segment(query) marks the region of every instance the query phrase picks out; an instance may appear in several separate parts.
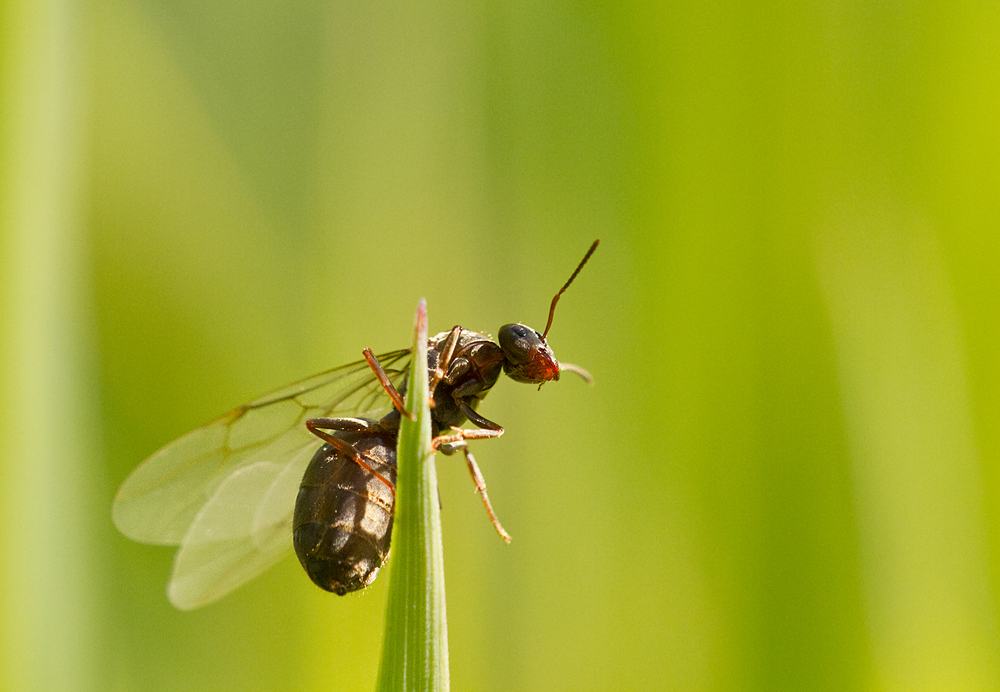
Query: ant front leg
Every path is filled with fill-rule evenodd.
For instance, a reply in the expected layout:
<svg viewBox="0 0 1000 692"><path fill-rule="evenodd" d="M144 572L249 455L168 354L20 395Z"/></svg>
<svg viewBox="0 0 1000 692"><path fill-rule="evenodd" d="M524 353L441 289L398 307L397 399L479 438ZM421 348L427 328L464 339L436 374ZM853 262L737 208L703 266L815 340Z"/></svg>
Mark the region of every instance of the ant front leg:
<svg viewBox="0 0 1000 692"><path fill-rule="evenodd" d="M431 375L429 381L429 392L433 402L433 394L438 383L445 378L448 373L462 330L462 326L456 325L450 332L442 343L443 348L437 366Z"/></svg>
<svg viewBox="0 0 1000 692"><path fill-rule="evenodd" d="M318 418L306 420L306 427L310 432L352 460L383 483L395 494L395 485L376 471L363 459L361 455L350 443L326 431L331 430L342 432L348 432L374 435L383 429L377 421L359 418Z"/></svg>
<svg viewBox="0 0 1000 692"><path fill-rule="evenodd" d="M475 429L471 430L452 427L452 434L438 436L432 442L432 447L448 455L453 454L458 451L462 451L465 457L468 469L475 485L476 492L480 495L486 510L496 530L506 543L511 543L511 538L501 525L491 505L487 492L485 480L473 456L468 448L466 440L473 439L487 439L499 437L503 432L503 428L489 421L485 421L497 427L494 429Z"/></svg>

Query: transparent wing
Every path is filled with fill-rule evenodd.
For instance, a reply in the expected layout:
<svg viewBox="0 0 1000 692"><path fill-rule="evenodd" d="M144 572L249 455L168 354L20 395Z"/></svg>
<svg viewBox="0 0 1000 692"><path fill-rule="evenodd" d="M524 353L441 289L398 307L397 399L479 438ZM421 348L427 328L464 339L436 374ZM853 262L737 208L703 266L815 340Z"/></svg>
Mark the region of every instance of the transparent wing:
<svg viewBox="0 0 1000 692"><path fill-rule="evenodd" d="M304 422L309 418L332 416L378 417L388 409L388 398L366 362L362 360L302 380L238 408L166 445L137 467L120 486L112 510L114 523L124 535L141 542L179 545L169 591L172 602L180 608L192 608L213 601L280 560L291 546L291 521L297 489L308 462L321 442L305 429ZM394 386L401 388L409 368L410 350L401 350L377 356Z"/></svg>

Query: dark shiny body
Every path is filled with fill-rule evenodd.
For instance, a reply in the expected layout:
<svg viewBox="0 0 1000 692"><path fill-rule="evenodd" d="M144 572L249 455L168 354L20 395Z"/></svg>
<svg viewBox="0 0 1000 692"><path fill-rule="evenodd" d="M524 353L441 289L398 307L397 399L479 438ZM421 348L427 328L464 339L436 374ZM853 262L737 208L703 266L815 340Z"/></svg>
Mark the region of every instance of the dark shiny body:
<svg viewBox="0 0 1000 692"><path fill-rule="evenodd" d="M363 588L374 580L389 551L393 519L394 493L391 489L333 446L325 443L315 454L304 475L297 498L293 521L293 543L300 562L315 584L339 595ZM338 436L351 445L382 475L394 484L396 477L396 431L387 431L381 434L342 432Z"/></svg>
<svg viewBox="0 0 1000 692"><path fill-rule="evenodd" d="M293 517L293 544L300 562L313 581L323 589L341 595L363 588L372 582L389 553L395 499L393 490L332 445L326 443L316 452L303 477ZM432 425L433 435L467 421L462 402L474 410L500 376L505 360L504 351L485 334L461 330L445 376L435 388ZM378 473L394 485L396 477L396 448L400 414L394 410L378 421L359 419L341 419L345 426L349 420L367 423L371 428L362 432L338 430L333 435L351 446ZM448 332L429 339L428 365L432 373L441 362Z"/></svg>

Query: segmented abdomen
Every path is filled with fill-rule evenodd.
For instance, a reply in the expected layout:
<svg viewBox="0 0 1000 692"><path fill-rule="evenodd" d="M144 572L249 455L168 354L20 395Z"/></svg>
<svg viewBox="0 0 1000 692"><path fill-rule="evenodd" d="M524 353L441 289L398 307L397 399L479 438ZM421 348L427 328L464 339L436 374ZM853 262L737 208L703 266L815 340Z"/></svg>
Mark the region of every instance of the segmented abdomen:
<svg viewBox="0 0 1000 692"><path fill-rule="evenodd" d="M340 595L363 588L373 581L389 552L393 519L394 494L384 483L330 445L323 445L315 454L304 475L297 498L293 522L293 540L296 553L302 565L313 581L322 588ZM342 433L337 436L354 447L374 470L394 484L396 480L396 438L392 435L361 437L352 433Z"/></svg>

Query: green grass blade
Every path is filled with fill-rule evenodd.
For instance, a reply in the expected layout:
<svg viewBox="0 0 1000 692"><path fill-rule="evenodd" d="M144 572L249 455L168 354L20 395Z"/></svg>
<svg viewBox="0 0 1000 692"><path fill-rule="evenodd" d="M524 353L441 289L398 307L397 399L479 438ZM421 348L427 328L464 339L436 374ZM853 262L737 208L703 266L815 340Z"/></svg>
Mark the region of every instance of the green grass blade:
<svg viewBox="0 0 1000 692"><path fill-rule="evenodd" d="M449 690L448 651L443 556L436 470L431 445L432 436L428 394L426 305L422 298L417 309L414 350L406 399L407 410L415 413L416 421L402 417L398 442L398 468L391 569L384 641L377 686L379 692Z"/></svg>
<svg viewBox="0 0 1000 692"><path fill-rule="evenodd" d="M0 3L0 388L4 403L0 432L0 690L107 690L100 672L108 622L101 609L101 588L112 572L106 565L100 428L97 342L92 331L96 320L87 219L85 142L89 144L90 80L83 48L90 38L81 4L63 0L19 1Z"/></svg>

